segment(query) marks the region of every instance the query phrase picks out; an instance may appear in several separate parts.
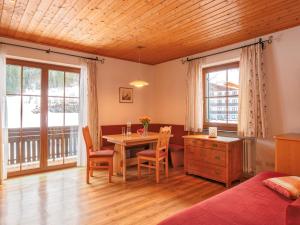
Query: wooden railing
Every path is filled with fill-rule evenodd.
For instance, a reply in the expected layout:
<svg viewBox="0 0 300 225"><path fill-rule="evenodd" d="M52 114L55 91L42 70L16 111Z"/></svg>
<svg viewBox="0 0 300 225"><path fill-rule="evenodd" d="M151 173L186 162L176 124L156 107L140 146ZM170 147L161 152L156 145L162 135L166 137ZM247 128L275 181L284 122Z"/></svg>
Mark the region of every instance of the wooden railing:
<svg viewBox="0 0 300 225"><path fill-rule="evenodd" d="M37 162L40 161L41 146L40 145L40 128L24 128L21 130L18 128L14 128L12 129L8 129L8 165L13 165L15 164ZM70 127L52 127L48 128L48 160L54 160L68 157L77 155L77 142L78 126L72 126Z"/></svg>

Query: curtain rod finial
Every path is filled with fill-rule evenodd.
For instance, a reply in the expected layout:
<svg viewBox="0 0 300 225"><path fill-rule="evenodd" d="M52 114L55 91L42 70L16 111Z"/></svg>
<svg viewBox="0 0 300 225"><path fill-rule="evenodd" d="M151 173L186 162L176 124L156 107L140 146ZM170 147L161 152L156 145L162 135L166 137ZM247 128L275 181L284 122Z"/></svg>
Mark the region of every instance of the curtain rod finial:
<svg viewBox="0 0 300 225"><path fill-rule="evenodd" d="M103 59L99 59L100 63L103 64L104 64L105 58L101 58ZM98 56L97 59L98 60Z"/></svg>
<svg viewBox="0 0 300 225"><path fill-rule="evenodd" d="M268 40L268 44L271 44L273 40L273 35L272 35L270 36L269 36Z"/></svg>
<svg viewBox="0 0 300 225"><path fill-rule="evenodd" d="M182 58L181 60L182 64L184 64L189 61L188 57L186 58Z"/></svg>

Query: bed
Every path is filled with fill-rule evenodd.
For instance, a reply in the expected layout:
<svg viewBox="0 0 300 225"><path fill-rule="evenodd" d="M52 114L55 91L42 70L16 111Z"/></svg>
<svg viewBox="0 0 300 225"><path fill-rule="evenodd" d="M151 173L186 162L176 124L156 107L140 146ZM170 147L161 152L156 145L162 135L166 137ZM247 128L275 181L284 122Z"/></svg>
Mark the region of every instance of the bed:
<svg viewBox="0 0 300 225"><path fill-rule="evenodd" d="M286 198L273 191L265 186L262 181L268 178L281 176L284 174L273 172L263 172L237 186L232 188L209 199L199 203L166 219L158 224L161 225L286 225L300 225L300 199L294 201ZM290 218L286 217L287 211ZM293 207L288 211L289 207Z"/></svg>

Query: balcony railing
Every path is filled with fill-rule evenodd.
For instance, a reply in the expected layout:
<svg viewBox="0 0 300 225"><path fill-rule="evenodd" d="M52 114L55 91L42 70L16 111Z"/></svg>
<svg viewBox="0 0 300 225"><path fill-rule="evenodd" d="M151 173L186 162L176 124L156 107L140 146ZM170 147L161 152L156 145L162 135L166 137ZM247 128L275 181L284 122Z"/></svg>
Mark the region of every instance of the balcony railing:
<svg viewBox="0 0 300 225"><path fill-rule="evenodd" d="M39 166L41 152L40 137L40 128L23 128L22 131L18 128L14 128L12 129L8 129L8 167L21 164L37 164L37 162ZM68 159L76 157L77 153L77 146L78 126L70 126L68 127L52 127L48 128L48 150L47 148L48 165L50 161L61 161L64 159Z"/></svg>

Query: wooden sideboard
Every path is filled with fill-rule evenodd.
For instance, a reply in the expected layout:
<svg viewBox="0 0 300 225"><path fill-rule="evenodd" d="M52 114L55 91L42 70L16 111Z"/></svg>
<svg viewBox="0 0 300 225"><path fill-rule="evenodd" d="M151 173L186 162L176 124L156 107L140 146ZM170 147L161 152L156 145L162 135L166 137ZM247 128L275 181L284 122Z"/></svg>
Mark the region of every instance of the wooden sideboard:
<svg viewBox="0 0 300 225"><path fill-rule="evenodd" d="M231 185L232 181L241 179L242 173L242 157L243 141L238 138L221 137L213 138L209 138L208 135L186 135L188 136L183 136L184 140L184 146L185 150L184 157L184 166L186 174L192 174L197 175L214 180L225 183L227 188Z"/></svg>
<svg viewBox="0 0 300 225"><path fill-rule="evenodd" d="M292 134L288 134L278 135L274 137L276 142L275 161L275 171L292 175L300 176L300 134L296 134L290 133Z"/></svg>

